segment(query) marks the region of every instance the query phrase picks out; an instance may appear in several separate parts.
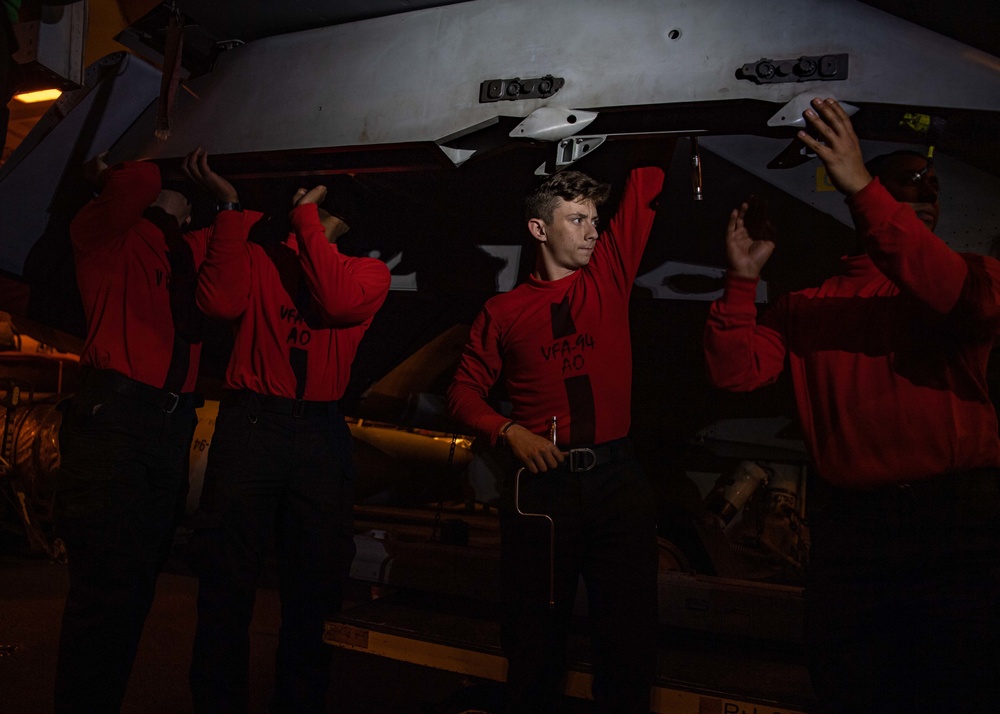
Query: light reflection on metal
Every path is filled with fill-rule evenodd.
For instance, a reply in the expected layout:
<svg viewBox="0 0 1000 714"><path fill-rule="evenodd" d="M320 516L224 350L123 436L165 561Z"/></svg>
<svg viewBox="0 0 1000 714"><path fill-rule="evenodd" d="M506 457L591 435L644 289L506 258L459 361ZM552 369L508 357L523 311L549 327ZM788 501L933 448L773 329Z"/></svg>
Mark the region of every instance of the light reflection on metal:
<svg viewBox="0 0 1000 714"><path fill-rule="evenodd" d="M594 112L550 105L537 109L530 114L508 134L513 138L524 138L542 141L558 141L579 133L596 119L598 114Z"/></svg>
<svg viewBox="0 0 1000 714"><path fill-rule="evenodd" d="M450 434L422 429L404 427L392 424L348 417L347 422L353 438L375 447L390 457L403 460L411 460L431 462L444 466L464 467L472 461L471 449L474 438L457 434Z"/></svg>
<svg viewBox="0 0 1000 714"><path fill-rule="evenodd" d="M59 464L58 433L61 422L61 414L56 407L59 397L53 396L39 401L29 401L13 407L0 405L0 423L4 423L5 435L10 441L10 457L0 470L0 476L9 480L30 547L34 550L47 553L50 557L61 559L63 554L58 542L54 541L46 535L52 531L52 506L54 498L53 478Z"/></svg>
<svg viewBox="0 0 1000 714"><path fill-rule="evenodd" d="M819 97L825 99L832 95L814 90L795 96L780 109L768 120L767 125L771 127L778 127L782 126L804 128L806 125L803 113L812 107L811 103L813 99ZM849 116L853 116L858 111L858 107L844 102L840 102L841 106Z"/></svg>
<svg viewBox="0 0 1000 714"><path fill-rule="evenodd" d="M406 479L405 469L397 468L402 464L417 468L424 466L458 472L469 466L473 459L472 445L474 441L473 437L460 434L452 434L347 416L346 421L356 445L363 444L371 448L372 452L365 451L364 463L369 470L362 469L359 491L363 494L373 492L394 479ZM185 508L189 514L196 510L201 496L210 447L220 404L209 399L198 411L198 420L190 451L190 487ZM396 475L389 474L397 464ZM377 461L370 453L380 454Z"/></svg>
<svg viewBox="0 0 1000 714"><path fill-rule="evenodd" d="M29 104L47 101L52 101L59 98L62 94L61 90L55 89L48 89L14 95L14 99L20 102Z"/></svg>
<svg viewBox="0 0 1000 714"><path fill-rule="evenodd" d="M698 137L692 136L690 140L691 175L693 200L698 201L703 201L703 186L702 167L698 141Z"/></svg>

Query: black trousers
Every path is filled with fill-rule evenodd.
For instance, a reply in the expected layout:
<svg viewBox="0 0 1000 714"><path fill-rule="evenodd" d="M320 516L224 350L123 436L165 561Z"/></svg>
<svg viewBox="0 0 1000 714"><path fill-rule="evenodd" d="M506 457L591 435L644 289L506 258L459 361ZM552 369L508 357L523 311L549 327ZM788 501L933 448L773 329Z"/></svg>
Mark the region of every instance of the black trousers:
<svg viewBox="0 0 1000 714"><path fill-rule="evenodd" d="M868 492L848 492L820 484L810 492L812 548L805 598L805 635L814 686L824 711L878 714L936 712L986 713L996 711L1000 695L1000 469L980 469Z"/></svg>
<svg viewBox="0 0 1000 714"><path fill-rule="evenodd" d="M56 480L55 510L58 534L64 541L68 552L70 587L63 616L55 684L55 711L60 712L119 712L145 621L154 597L156 578L169 552L175 528L182 516L188 487L189 448L197 419L192 406L169 412L140 398L123 395L102 387L86 384L65 408L59 436L61 463Z"/></svg>
<svg viewBox="0 0 1000 714"><path fill-rule="evenodd" d="M501 512L501 590L503 598L502 646L508 661L508 712L558 712L567 665L567 645L575 596L581 574L586 585L594 676L593 694L598 712L647 713L655 668L657 622L657 549L654 501L648 484L637 462L631 460L599 467L587 472L571 473L564 468L536 475L523 472L519 503L523 512L546 513L553 517L555 537L555 606L549 607L549 526L543 519L520 516L514 509L512 483L505 490Z"/></svg>
<svg viewBox="0 0 1000 714"><path fill-rule="evenodd" d="M198 621L190 675L195 711L214 714L248 711L249 628L258 584L271 538L275 540L281 604L281 622L276 660L276 679L271 712L324 712L332 655L331 648L322 641L325 618L339 611L355 548L353 540L353 501L355 476L350 431L333 401L325 412L302 415L266 411L254 394L245 393L222 402L209 455L204 487L190 545L192 566L199 576Z"/></svg>

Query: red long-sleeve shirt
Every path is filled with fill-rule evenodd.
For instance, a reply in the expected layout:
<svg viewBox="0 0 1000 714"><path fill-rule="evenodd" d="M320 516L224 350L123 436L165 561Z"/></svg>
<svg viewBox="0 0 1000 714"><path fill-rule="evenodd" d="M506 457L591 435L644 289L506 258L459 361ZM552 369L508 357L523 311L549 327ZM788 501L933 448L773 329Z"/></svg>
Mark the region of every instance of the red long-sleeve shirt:
<svg viewBox="0 0 1000 714"><path fill-rule="evenodd" d="M806 444L819 473L830 482L851 489L922 479L960 469L1000 465L996 414L988 398L985 372L988 355L1000 325L1000 262L978 255L956 253L924 226L909 207L894 200L877 179L848 201L868 254L843 259L844 272L817 287L783 296L757 322L754 301L756 281L728 274L724 296L712 305L705 335L705 348L710 377L717 387L744 392L775 381L788 358Z"/></svg>
<svg viewBox="0 0 1000 714"><path fill-rule="evenodd" d="M655 217L653 201L662 189L663 170L651 167L632 170L617 212L600 235L588 265L559 280L545 281L532 277L508 293L492 297L474 321L469 339L448 394L450 408L457 419L494 443L506 419L487 403L487 395L503 370L514 421L538 435L546 435L553 416L557 418L558 443L564 447L606 442L628 435L631 415L631 350L628 307L630 291Z"/></svg>
<svg viewBox="0 0 1000 714"><path fill-rule="evenodd" d="M160 389L165 385L172 358L178 353L184 360L181 392L193 391L197 377L201 347L199 316L194 308L195 275L206 253L206 244L215 229L224 224L234 234L246 233L242 216L221 214L212 228L186 232L173 245L160 228L142 215L161 192L159 167L149 162L126 162L104 171L104 186L99 196L84 207L72 222L70 230L79 287L89 329L80 364L113 371ZM175 285L173 310L171 306L170 284L175 281L186 283ZM178 275L170 263L173 256L175 265L184 265L183 275Z"/></svg>
<svg viewBox="0 0 1000 714"><path fill-rule="evenodd" d="M226 376L226 387L280 397L324 401L340 399L348 385L351 364L363 335L386 298L390 284L389 269L378 259L347 257L327 241L315 204L297 206L291 213L293 231L283 243L266 247L248 241L238 232L219 233L209 246L198 280L198 304L207 314L235 321L235 343Z"/></svg>

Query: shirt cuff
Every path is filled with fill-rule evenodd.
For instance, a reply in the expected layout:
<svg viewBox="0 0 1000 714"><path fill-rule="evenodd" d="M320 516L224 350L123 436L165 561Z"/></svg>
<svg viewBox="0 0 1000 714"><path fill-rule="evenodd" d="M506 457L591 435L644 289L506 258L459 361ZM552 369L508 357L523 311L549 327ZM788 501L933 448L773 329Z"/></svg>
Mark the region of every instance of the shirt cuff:
<svg viewBox="0 0 1000 714"><path fill-rule="evenodd" d="M735 296L749 296L752 301L756 299L757 286L759 282L759 277L751 278L740 275L728 269L725 276L724 289L726 295L732 294Z"/></svg>
<svg viewBox="0 0 1000 714"><path fill-rule="evenodd" d="M899 202L894 199L878 178L874 178L870 183L852 196L847 197L845 201L852 213L866 215L876 212L885 212L896 207Z"/></svg>

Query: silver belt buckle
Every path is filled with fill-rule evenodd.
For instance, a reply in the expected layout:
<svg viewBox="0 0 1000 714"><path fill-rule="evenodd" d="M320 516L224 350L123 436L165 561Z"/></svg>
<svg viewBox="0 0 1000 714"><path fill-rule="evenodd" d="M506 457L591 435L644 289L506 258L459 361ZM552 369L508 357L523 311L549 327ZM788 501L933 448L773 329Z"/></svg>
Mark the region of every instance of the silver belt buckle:
<svg viewBox="0 0 1000 714"><path fill-rule="evenodd" d="M572 472L583 472L592 470L597 464L597 457L595 452L589 448L577 448L569 450L569 470ZM589 462L586 460L589 456Z"/></svg>

